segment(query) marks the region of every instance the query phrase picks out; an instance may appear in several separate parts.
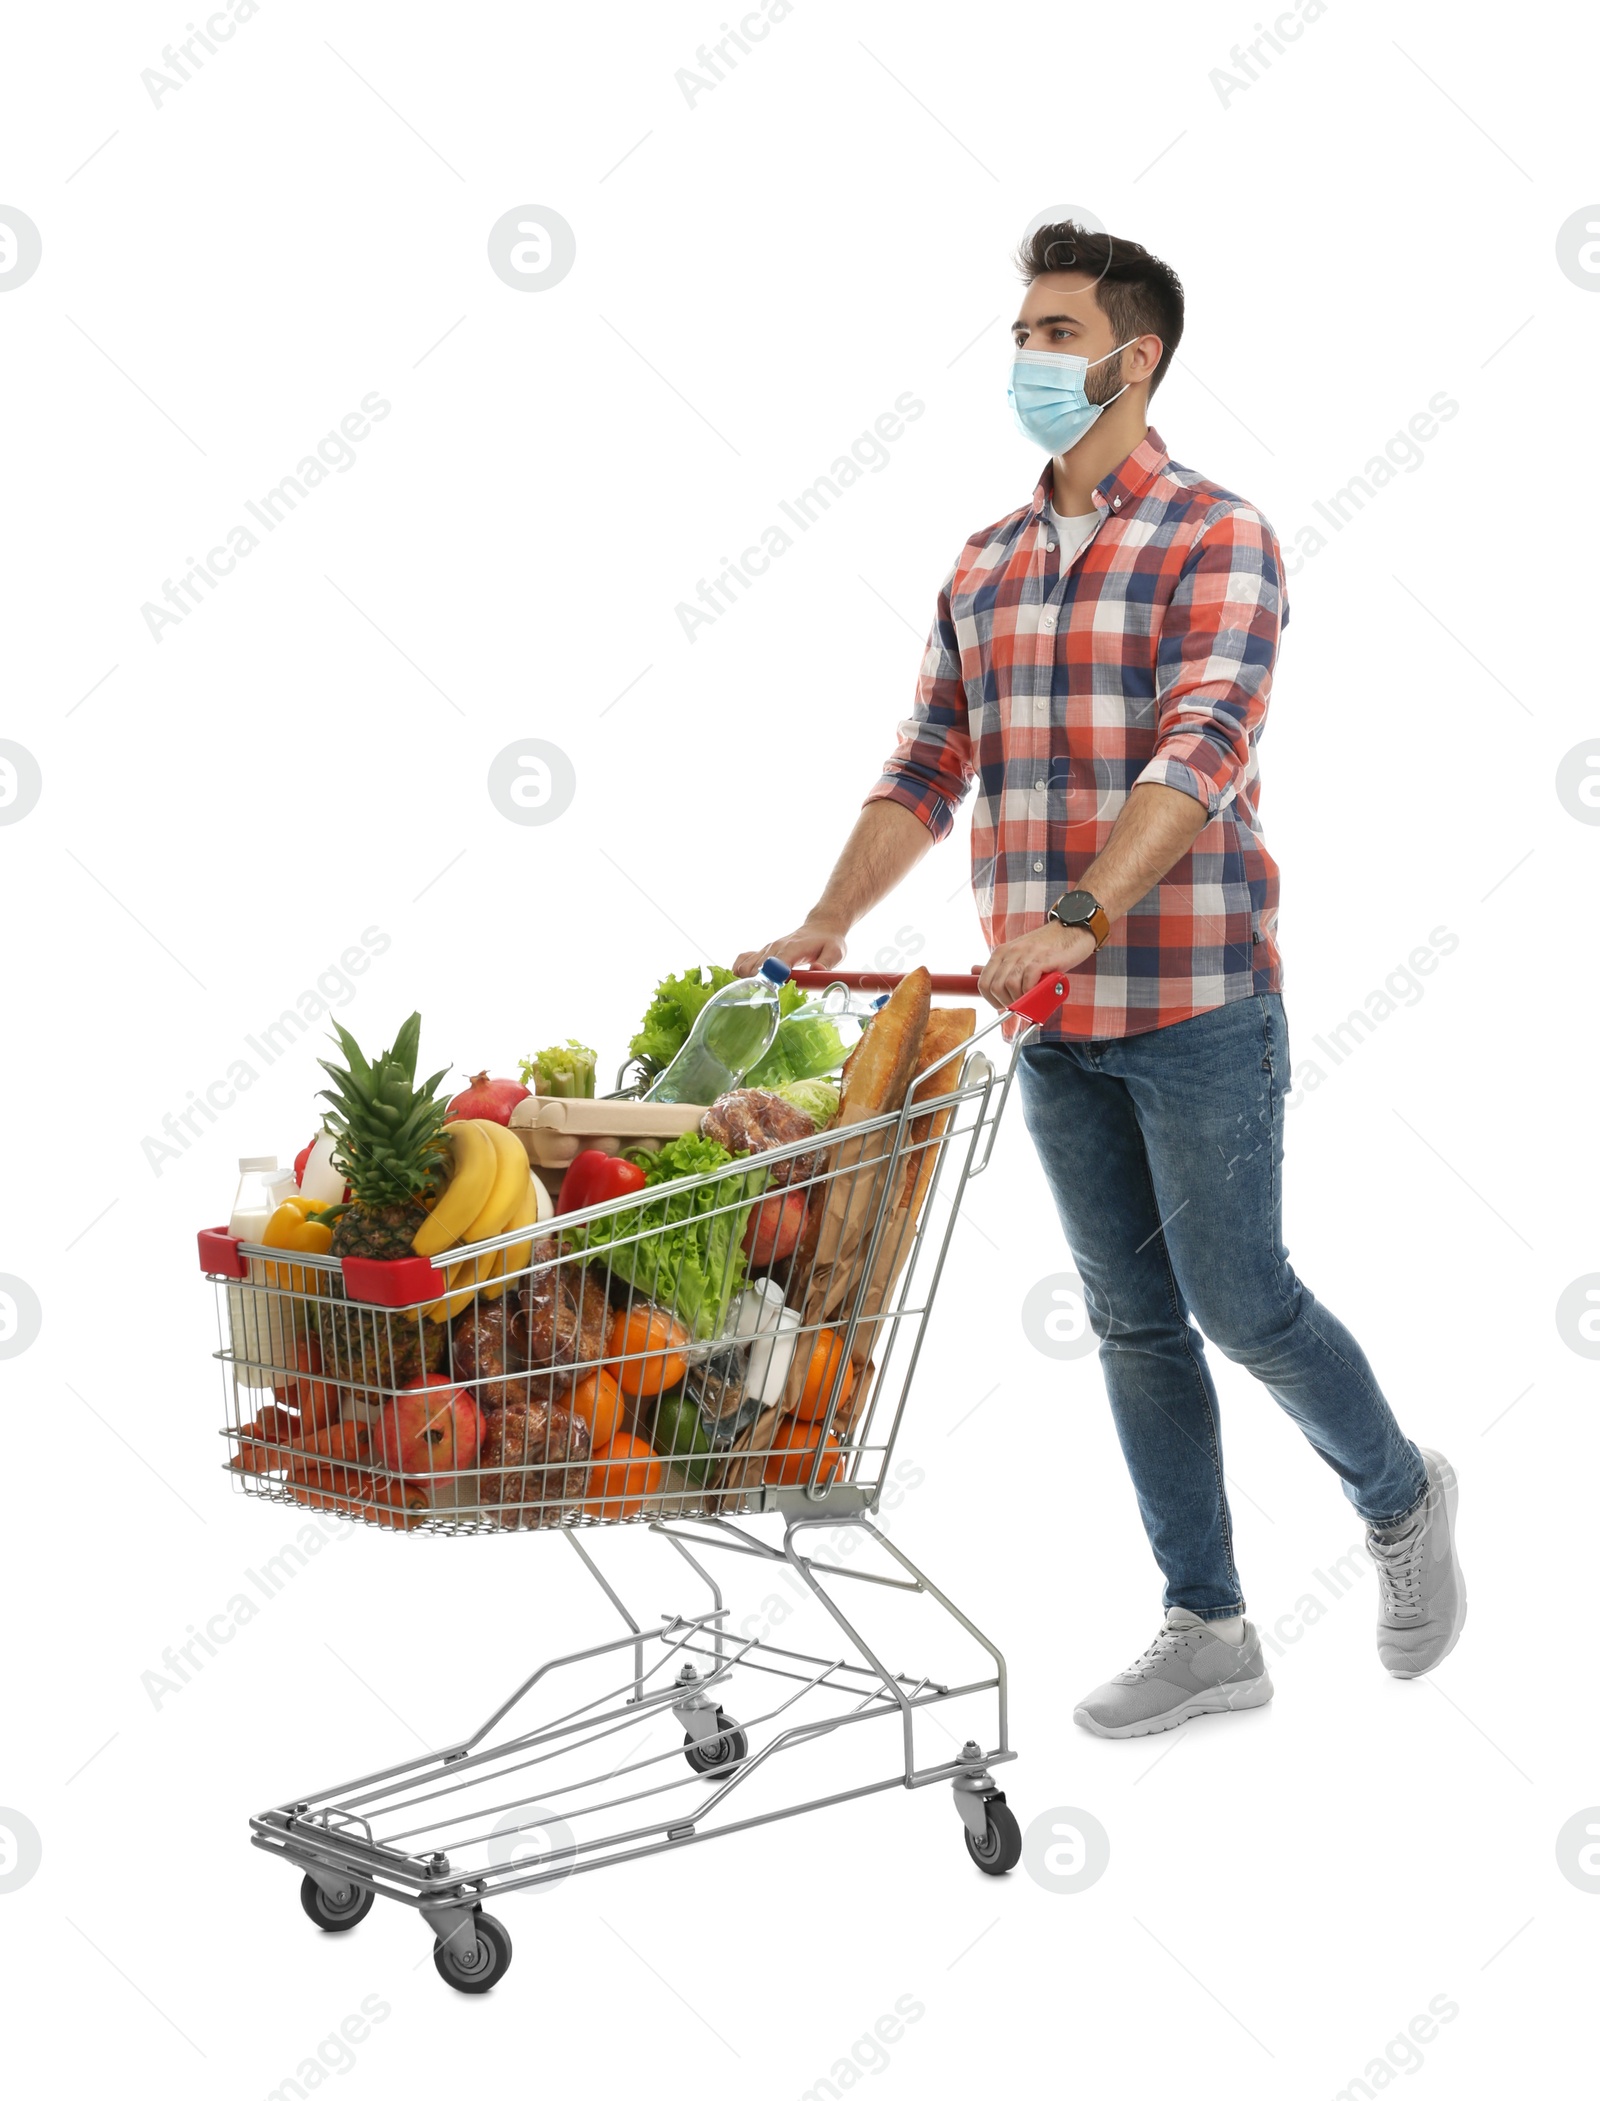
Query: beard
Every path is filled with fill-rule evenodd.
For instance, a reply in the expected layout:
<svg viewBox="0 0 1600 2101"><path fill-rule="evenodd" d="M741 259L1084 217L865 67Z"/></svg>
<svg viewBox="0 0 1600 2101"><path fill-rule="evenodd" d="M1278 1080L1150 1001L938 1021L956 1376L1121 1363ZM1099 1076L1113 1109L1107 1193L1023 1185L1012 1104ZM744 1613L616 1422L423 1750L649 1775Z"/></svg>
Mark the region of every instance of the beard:
<svg viewBox="0 0 1600 2101"><path fill-rule="evenodd" d="M1121 372L1121 357L1123 353L1119 350L1106 363L1094 366L1085 377L1085 398L1092 406L1105 406L1124 387Z"/></svg>

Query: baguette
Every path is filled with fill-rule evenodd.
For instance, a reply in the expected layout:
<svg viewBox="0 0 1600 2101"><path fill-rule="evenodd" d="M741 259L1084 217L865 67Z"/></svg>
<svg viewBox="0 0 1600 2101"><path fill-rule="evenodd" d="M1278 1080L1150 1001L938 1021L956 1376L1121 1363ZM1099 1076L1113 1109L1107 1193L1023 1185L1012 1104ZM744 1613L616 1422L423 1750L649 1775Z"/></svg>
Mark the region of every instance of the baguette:
<svg viewBox="0 0 1600 2101"><path fill-rule="evenodd" d="M863 1034L845 1068L837 1126L847 1126L899 1108L928 1022L931 1004L931 977L921 966L905 976Z"/></svg>
<svg viewBox="0 0 1600 2101"><path fill-rule="evenodd" d="M900 1110L926 1032L931 1006L931 978L921 967L905 976L858 1043L845 1078L839 1112L832 1130L845 1128ZM803 1255L800 1275L813 1276L816 1264L836 1266L853 1252L877 1211L887 1169L878 1165L892 1150L895 1132L887 1128L854 1141L842 1141L832 1149L826 1202L818 1207L808 1266Z"/></svg>
<svg viewBox="0 0 1600 2101"><path fill-rule="evenodd" d="M959 1008L932 1010L908 1085L920 1081L919 1098L931 1101L954 1088L959 1078L959 1047L974 1033L976 1010ZM909 1206L913 1223L938 1155L937 1137L942 1136L950 1111L913 1117L907 1123L899 1190L886 1200L896 1207ZM827 1260L826 1248L812 1276L807 1319L831 1319L859 1279L859 1264L849 1260L854 1244L844 1244ZM875 1270L901 1239L904 1221L886 1218L874 1262ZM858 1238L870 1237L872 1212L864 1208ZM852 1355L859 1369L866 1355L853 1347ZM871 1177L874 1192L881 1177Z"/></svg>

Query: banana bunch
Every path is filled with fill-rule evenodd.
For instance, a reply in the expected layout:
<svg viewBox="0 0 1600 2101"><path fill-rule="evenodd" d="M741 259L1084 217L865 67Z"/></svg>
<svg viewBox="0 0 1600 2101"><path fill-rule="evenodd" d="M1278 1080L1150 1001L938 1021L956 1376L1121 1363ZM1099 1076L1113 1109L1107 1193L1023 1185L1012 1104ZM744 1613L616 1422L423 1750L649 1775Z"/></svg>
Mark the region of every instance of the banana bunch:
<svg viewBox="0 0 1600 2101"><path fill-rule="evenodd" d="M490 1120L462 1119L444 1127L454 1154L452 1177L411 1243L415 1254L432 1257L538 1223L554 1211L549 1194L532 1171L523 1143L507 1128ZM503 1249L457 1261L446 1270L446 1294L423 1309L435 1323L449 1320L480 1293L491 1300L505 1292L506 1280L527 1266L532 1235Z"/></svg>

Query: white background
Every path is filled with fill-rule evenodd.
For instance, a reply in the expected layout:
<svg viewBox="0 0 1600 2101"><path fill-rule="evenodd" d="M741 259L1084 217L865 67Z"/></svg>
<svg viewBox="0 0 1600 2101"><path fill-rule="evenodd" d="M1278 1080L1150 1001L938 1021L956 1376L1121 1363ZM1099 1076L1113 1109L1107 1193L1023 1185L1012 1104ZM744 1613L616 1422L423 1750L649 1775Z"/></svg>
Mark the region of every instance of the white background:
<svg viewBox="0 0 1600 2101"><path fill-rule="evenodd" d="M340 2079L387 2089L806 2093L908 1992L926 2011L862 2084L944 2097L998 2089L1334 2095L1441 1993L1460 2010L1394 2079L1474 2096L1582 2078L1600 1906L1558 1872L1556 1832L1599 1796L1589 1644L1595 1367L1557 1334L1557 1297L1595 1267L1592 1131L1577 1114L1588 1048L1596 832L1556 797L1561 757L1598 733L1589 634L1596 297L1557 267L1557 229L1592 201L1592 43L1570 15L1331 3L1251 85L1218 88L1252 9L798 4L692 105L675 78L722 20L712 4L456 10L270 0L158 108L140 80L187 18L139 0L19 19L0 76L0 198L40 226L42 266L0 304L6 366L6 720L43 772L39 806L0 835L9 958L7 1186L0 1263L42 1302L40 1338L2 1366L6 1696L0 1802L42 1834L42 1867L0 1898L5 2070L18 2090L265 2096L370 1992L393 2008ZM1375 1661L1370 1577L1313 1621L1314 1574L1361 1536L1336 1484L1265 1395L1217 1360L1251 1615L1282 1633L1271 1709L1140 1743L1100 1743L1071 1727L1073 1702L1150 1638L1160 1598L1091 1357L1057 1364L1024 1337L1021 1300L1067 1260L1018 1117L973 1198L901 1449L924 1474L894 1534L1008 1650L1020 1757L1003 1778L1020 1819L1080 1809L1110 1834L1110 1868L1090 1890L977 1875L944 1790L882 1796L501 1904L517 1963L488 2000L446 1991L416 1922L386 1903L352 1936L318 1937L285 1870L247 1845L250 1811L459 1732L543 1654L609 1630L558 1541L350 1540L329 1549L187 1686L155 1707L140 1678L293 1533L288 1516L229 1496L220 1463L213 1318L192 1235L227 1212L238 1153L295 1150L310 1132L321 1026L157 1173L142 1146L370 926L391 938L341 1014L370 1048L420 1005L427 1062L471 1070L575 1033L616 1061L658 975L775 936L808 906L907 705L934 591L965 535L1024 500L1039 469L1005 407L1011 246L1036 212L1070 201L1175 263L1188 287L1188 331L1154 419L1174 455L1261 505L1286 541L1441 389L1460 411L1347 528L1299 567L1262 760L1297 1062L1437 926L1460 938L1433 978L1291 1114L1286 1233L1302 1275L1358 1332L1408 1430L1456 1459L1473 1619L1436 1681L1394 1684ZM201 607L153 641L140 611L374 389L392 412ZM926 412L732 610L687 641L675 611L908 389ZM977 928L952 842L857 936L852 955L968 965ZM578 791L557 823L509 824L485 792L490 760L530 736L569 754ZM577 235L570 276L526 295L488 269L488 227L519 204L558 211ZM666 1548L611 1543L645 1613L680 1602Z"/></svg>

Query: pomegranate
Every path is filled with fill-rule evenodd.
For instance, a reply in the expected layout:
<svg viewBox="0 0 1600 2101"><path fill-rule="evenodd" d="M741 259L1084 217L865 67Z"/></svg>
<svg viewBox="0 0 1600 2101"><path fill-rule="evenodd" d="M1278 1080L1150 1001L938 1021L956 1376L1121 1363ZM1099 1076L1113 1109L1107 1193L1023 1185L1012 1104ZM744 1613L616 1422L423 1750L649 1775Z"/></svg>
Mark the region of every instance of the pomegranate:
<svg viewBox="0 0 1600 2101"><path fill-rule="evenodd" d="M511 1115L517 1104L530 1097L530 1090L512 1079L491 1079L486 1071L473 1075L467 1088L451 1099L446 1112L446 1120L479 1119L509 1125Z"/></svg>

